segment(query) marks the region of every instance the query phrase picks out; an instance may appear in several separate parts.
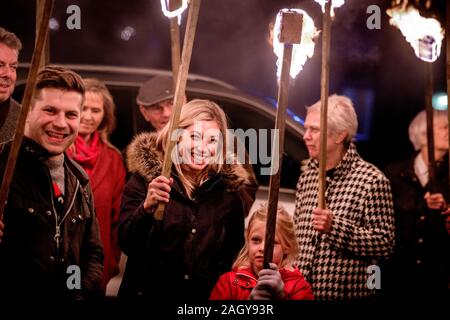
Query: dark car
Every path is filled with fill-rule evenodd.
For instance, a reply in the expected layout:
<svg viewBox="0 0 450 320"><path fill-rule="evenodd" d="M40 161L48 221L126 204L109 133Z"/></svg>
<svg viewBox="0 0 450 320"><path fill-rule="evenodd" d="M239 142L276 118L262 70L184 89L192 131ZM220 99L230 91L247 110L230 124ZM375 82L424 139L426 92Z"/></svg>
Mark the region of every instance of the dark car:
<svg viewBox="0 0 450 320"><path fill-rule="evenodd" d="M247 150L257 151L257 157L252 157L252 161L258 180L262 186L267 186L269 182L269 176L265 173L271 165L267 162L270 154L270 140L276 115L276 107L274 102L250 95L225 82L205 76L190 74L187 86L187 99L199 98L213 100L221 106L229 118L229 125L238 135L245 139ZM145 130L147 126L137 107L136 98L140 85L150 77L157 75L171 75L170 71L165 70L89 65L62 65L77 72L84 77L92 77L97 78L105 82L112 94L116 103L117 126L111 137L111 142L121 150L125 149L135 134ZM281 188L294 189L299 175L300 162L307 157L307 151L302 138L304 129L298 117L291 114L286 123L285 152L282 167ZM28 68L28 64L21 64L18 70L18 79L14 97L20 101L24 90ZM253 149L249 148L249 143L255 143L252 133L256 133L257 142Z"/></svg>
<svg viewBox="0 0 450 320"><path fill-rule="evenodd" d="M230 84L205 76L190 74L187 85L187 99L195 98L208 99L217 103L223 108L229 119L229 125L245 142L246 147L252 157L252 163L260 186L253 209L268 200L268 188L270 176L266 174L270 167L270 142L271 131L274 127L276 112L276 107L273 99L265 99L246 94ZM111 142L120 149L124 150L135 134L145 130L147 125L136 104L136 98L140 85L151 77L157 75L171 75L170 71L163 70L91 65L61 65L77 72L83 77L93 77L104 81L114 97L116 108L117 126L111 137ZM285 149L282 165L279 201L291 215L294 210L295 188L300 172L301 161L308 157L307 150L303 141L304 129L300 119L291 112L286 122ZM29 65L21 64L18 70L18 77L16 89L13 96L20 102L24 91L27 73ZM111 280L106 294L115 295L122 275Z"/></svg>

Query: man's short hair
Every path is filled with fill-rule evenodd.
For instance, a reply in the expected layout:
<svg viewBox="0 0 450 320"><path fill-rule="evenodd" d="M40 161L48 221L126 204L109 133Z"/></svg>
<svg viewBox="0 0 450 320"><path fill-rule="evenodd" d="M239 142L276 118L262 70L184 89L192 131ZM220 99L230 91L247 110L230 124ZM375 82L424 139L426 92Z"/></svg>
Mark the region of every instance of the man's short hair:
<svg viewBox="0 0 450 320"><path fill-rule="evenodd" d="M136 101L138 105L147 106L152 106L163 101L169 100L174 98L173 81L172 77L164 76L155 76L143 83L140 88L137 96Z"/></svg>
<svg viewBox="0 0 450 320"><path fill-rule="evenodd" d="M22 44L20 40L14 33L10 32L5 29L1 27L0 28L0 43L4 44L8 47L19 52L22 48Z"/></svg>
<svg viewBox="0 0 450 320"><path fill-rule="evenodd" d="M81 94L83 98L82 103L84 102L85 88L82 78L75 72L66 68L54 66L49 65L43 68L38 72L36 84L36 90L34 95L34 99L39 97L41 90L45 88L52 88L59 89L65 91L73 91L77 92Z"/></svg>

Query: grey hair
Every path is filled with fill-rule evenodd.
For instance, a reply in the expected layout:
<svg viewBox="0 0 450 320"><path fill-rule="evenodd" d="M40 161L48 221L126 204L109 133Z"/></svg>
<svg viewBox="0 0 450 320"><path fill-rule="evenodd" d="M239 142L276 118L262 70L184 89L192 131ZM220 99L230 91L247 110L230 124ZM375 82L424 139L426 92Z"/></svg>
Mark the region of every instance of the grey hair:
<svg viewBox="0 0 450 320"><path fill-rule="evenodd" d="M0 28L0 43L2 43L11 49L15 50L19 53L22 48L22 44L19 38L13 33L1 27Z"/></svg>
<svg viewBox="0 0 450 320"><path fill-rule="evenodd" d="M416 151L420 150L427 145L427 128L426 111L422 110L417 114L411 122L409 126L409 138L414 147ZM448 115L447 110L433 110L433 118L435 119L439 117L444 117L446 120Z"/></svg>
<svg viewBox="0 0 450 320"><path fill-rule="evenodd" d="M356 135L358 127L358 121L356 113L354 109L352 101L347 97L334 94L328 97L327 125L329 130L334 133L340 133L344 131L348 133L345 141L345 145L348 146L353 140ZM309 107L307 107L307 113L314 111L320 112L321 106L321 100L316 102L316 103Z"/></svg>

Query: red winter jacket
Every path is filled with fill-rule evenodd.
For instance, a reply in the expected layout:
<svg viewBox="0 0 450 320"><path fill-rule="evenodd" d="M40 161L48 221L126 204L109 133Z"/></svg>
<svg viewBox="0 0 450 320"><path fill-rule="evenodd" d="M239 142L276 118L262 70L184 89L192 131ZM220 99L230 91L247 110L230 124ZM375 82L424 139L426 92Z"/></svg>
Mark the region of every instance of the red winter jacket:
<svg viewBox="0 0 450 320"><path fill-rule="evenodd" d="M120 152L101 142L101 149L99 157L90 178L94 197L95 207L100 227L100 232L105 254L104 270L102 284L104 290L109 280L119 272L118 264L121 253L118 243L118 226L121 197L125 183L126 172Z"/></svg>
<svg viewBox="0 0 450 320"><path fill-rule="evenodd" d="M104 263L104 269L102 279L102 287L105 292L106 286L110 279L119 273L119 269L118 264L120 259L121 251L118 244L118 230L119 212L121 200L121 196L124 188L126 172L120 152L116 149L99 140L99 154L93 169L88 176L90 180L94 197L94 204L100 228L100 233L105 256Z"/></svg>
<svg viewBox="0 0 450 320"><path fill-rule="evenodd" d="M251 269L247 268L242 268L244 269L234 270L223 274L218 281L212 291L209 300L248 300L251 292L257 283L257 278ZM285 294L284 299L289 300L314 300L310 284L305 279L297 268L292 271L283 268L279 270L284 284L284 290Z"/></svg>

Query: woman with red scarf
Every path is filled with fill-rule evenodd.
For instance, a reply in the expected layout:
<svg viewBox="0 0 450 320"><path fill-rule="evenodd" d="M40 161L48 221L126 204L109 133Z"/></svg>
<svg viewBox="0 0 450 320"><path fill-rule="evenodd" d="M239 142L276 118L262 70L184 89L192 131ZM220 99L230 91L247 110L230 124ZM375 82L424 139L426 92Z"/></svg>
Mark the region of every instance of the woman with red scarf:
<svg viewBox="0 0 450 320"><path fill-rule="evenodd" d="M100 227L101 238L103 243L105 258L102 285L104 291L109 280L119 272L118 265L121 253L117 239L117 232L121 195L124 187L126 173L120 152L108 140L108 136L113 130L115 126L114 103L112 96L104 84L96 79L84 79L86 90L85 99L82 111L78 136L75 142L68 152L69 156L78 162L89 176L93 190L95 207Z"/></svg>

